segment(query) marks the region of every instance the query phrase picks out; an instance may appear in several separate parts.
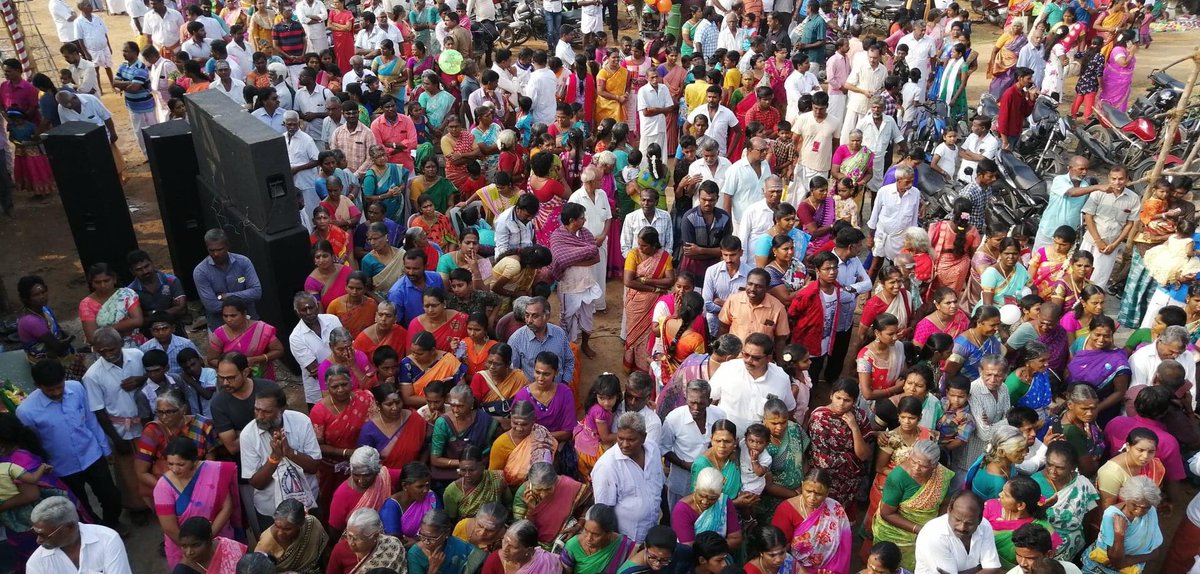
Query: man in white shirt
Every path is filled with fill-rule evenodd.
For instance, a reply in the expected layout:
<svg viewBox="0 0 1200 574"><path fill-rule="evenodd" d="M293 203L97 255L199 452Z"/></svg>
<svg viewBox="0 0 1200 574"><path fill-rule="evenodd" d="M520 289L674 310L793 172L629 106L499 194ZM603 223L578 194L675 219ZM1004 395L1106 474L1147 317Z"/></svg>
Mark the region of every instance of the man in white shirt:
<svg viewBox="0 0 1200 574"><path fill-rule="evenodd" d="M537 50L533 56L534 71L529 75L528 81L524 88L523 93L532 100L533 104L530 113L534 122L549 125L554 121L557 106L556 101L557 82L555 74L547 67L548 57L545 51Z"/></svg>
<svg viewBox="0 0 1200 574"><path fill-rule="evenodd" d="M179 49L181 41L180 31L184 24L184 19L181 13L174 9L166 7L165 0L151 0L151 10L143 18L143 32L150 36L152 44L163 54L170 55Z"/></svg>
<svg viewBox="0 0 1200 574"><path fill-rule="evenodd" d="M76 43L69 43L60 47L60 52L67 64L67 68L71 73L71 77L74 81L76 93L95 96L102 95L98 78L98 73L96 64L84 58L81 50Z"/></svg>
<svg viewBox="0 0 1200 574"><path fill-rule="evenodd" d="M727 156L727 146L732 132L737 133L739 126L738 118L728 108L720 104L723 89L718 85L710 85L706 91L706 105L690 112L687 122L690 126L698 115L705 115L709 123L705 134L716 141L721 156Z"/></svg>
<svg viewBox="0 0 1200 574"><path fill-rule="evenodd" d="M304 123L304 131L317 143L318 149L323 149L322 144L327 142L321 141L321 131L324 118L328 116L327 103L334 94L328 89L316 84L316 72L306 66L299 74L299 86L294 97L294 110L298 112Z"/></svg>
<svg viewBox="0 0 1200 574"><path fill-rule="evenodd" d="M105 327L96 330L92 338L92 349L99 357L88 369L81 380L88 394L90 408L99 420L100 426L114 446L115 467L122 484L126 486L137 484L133 455L137 441L142 435L142 414L150 415L148 406L143 414L138 407L138 391L145 384L146 378L142 363L142 350L123 347L123 338L114 328ZM126 500L126 508L138 512L145 511L145 504L137 495L130 496L127 491L123 496Z"/></svg>
<svg viewBox="0 0 1200 574"><path fill-rule="evenodd" d="M248 72L254 68L253 61L253 46L245 43L245 38L243 34L236 33L231 41L225 43L225 50L227 55L227 59L230 60L234 78L244 81Z"/></svg>
<svg viewBox="0 0 1200 574"><path fill-rule="evenodd" d="M710 378L712 400L725 411L728 419L736 425L740 437L751 423L762 423L764 405L772 395L784 401L789 412L796 407L795 397L791 390L791 379L783 369L772 362L775 352L775 341L767 334L755 332L746 337L740 359L725 361Z"/></svg>
<svg viewBox="0 0 1200 574"><path fill-rule="evenodd" d="M1051 532L1039 524L1033 523L1025 523L1012 533L1011 538L1013 544L1016 564L1007 574L1032 574L1035 570L1035 566L1045 561L1053 561L1062 566L1064 574L1081 574L1081 569L1071 562L1054 559L1054 547Z"/></svg>
<svg viewBox="0 0 1200 574"><path fill-rule="evenodd" d="M113 80L113 69L112 50L107 28L102 18L94 15L91 0L83 0L78 5L81 15L73 21L76 35L86 50L90 60L99 68L104 68L109 78L111 87Z"/></svg>
<svg viewBox="0 0 1200 574"><path fill-rule="evenodd" d="M564 66L570 70L574 70L576 54L572 44L575 38L575 31L570 27L563 27L561 35L554 49L554 56L559 58Z"/></svg>
<svg viewBox="0 0 1200 574"><path fill-rule="evenodd" d="M99 125L105 126L111 144L117 142L117 136L111 114L97 97L85 94L77 94L61 89L56 96L60 118L62 122L75 121L82 121Z"/></svg>
<svg viewBox="0 0 1200 574"><path fill-rule="evenodd" d="M667 115L676 109L667 86L661 82L660 72L656 70L651 70L647 78L647 84L641 87L637 93L637 105L641 129L639 148L643 156L643 166L649 161L647 150L651 143L658 144L660 152L667 153L667 130L676 126L667 126Z"/></svg>
<svg viewBox="0 0 1200 574"><path fill-rule="evenodd" d="M508 95L509 104L508 109L513 110L517 109L518 97L522 94L528 75L517 66L510 50L501 47L494 52L494 62L491 69L499 75L498 88ZM550 2L544 2L543 7Z"/></svg>
<svg viewBox="0 0 1200 574"><path fill-rule="evenodd" d="M1129 361L1131 372L1130 387L1153 384L1157 368L1163 360L1174 359L1183 365L1185 380L1195 385L1196 381L1196 361L1187 347L1189 340L1186 327L1173 325L1166 328L1153 343L1142 346L1131 355Z"/></svg>
<svg viewBox="0 0 1200 574"><path fill-rule="evenodd" d="M79 38L75 30L74 23L78 18L78 14L63 0L50 0L48 4L48 9L55 25L57 35L61 43L76 43Z"/></svg>
<svg viewBox="0 0 1200 574"><path fill-rule="evenodd" d="M1002 566L996 550L993 528L982 518L983 502L975 493L968 489L959 491L951 496L948 512L927 522L920 530L915 541L916 566L913 574L937 574L969 572L980 574L1001 574Z"/></svg>
<svg viewBox="0 0 1200 574"><path fill-rule="evenodd" d="M534 237L531 222L540 209L540 203L535 195L531 194L521 194L514 206L499 213L495 219L495 253L499 255L518 248L534 245Z"/></svg>
<svg viewBox="0 0 1200 574"><path fill-rule="evenodd" d="M652 227L658 232L658 236L662 249L670 253L674 244L672 219L667 211L657 208L658 194L654 189L641 189L639 197L641 209L628 214L624 221L620 236L621 254L626 255L636 247L639 235L643 228Z"/></svg>
<svg viewBox="0 0 1200 574"><path fill-rule="evenodd" d="M868 246L876 257L872 263L872 276L881 263L882 258L893 259L898 255L904 244L904 232L911 227L918 227L918 216L921 199L919 192L912 187L914 170L906 165L898 165L895 170L896 182L880 188L875 199L871 216L867 224Z"/></svg>
<svg viewBox="0 0 1200 574"><path fill-rule="evenodd" d="M905 61L910 69L919 69L921 73L921 79L919 85L921 89L920 94L925 95L937 49L934 39L926 35L926 22L917 19L912 25L912 32L902 37L897 45L908 45L908 54ZM903 83L907 78L900 78Z"/></svg>
<svg viewBox="0 0 1200 574"><path fill-rule="evenodd" d="M957 177L963 184L971 184L974 180L974 172L977 162L985 158L995 160L1000 148L1000 140L990 132L992 119L985 117L975 117L971 123L970 134L959 147L959 154L960 164Z"/></svg>
<svg viewBox="0 0 1200 574"><path fill-rule="evenodd" d="M352 83L360 83L367 76L375 76L374 72L365 67L364 57L356 54L350 58L350 63L351 69L344 74L342 80L342 85L347 86Z"/></svg>
<svg viewBox="0 0 1200 574"><path fill-rule="evenodd" d="M766 182L772 175L771 168L765 160L768 148L768 142L763 137L755 137L750 139L741 159L733 163L726 174L725 184L721 189L721 207L731 214L733 225L737 228L750 205L757 201Z"/></svg>
<svg viewBox="0 0 1200 574"><path fill-rule="evenodd" d="M217 77L216 81L211 83L209 89L222 93L228 97L236 104L240 106L244 104L243 90L246 84L239 80L232 78L232 70L230 64L224 60L219 60L216 64L215 68Z"/></svg>
<svg viewBox="0 0 1200 574"><path fill-rule="evenodd" d="M871 101L871 115L861 119L856 127L862 134L862 145L873 152L872 177L867 187L871 189L879 189L886 171L884 160L888 155L893 145L903 146L904 138L894 118L883 113L884 103L882 96L878 96Z"/></svg>
<svg viewBox="0 0 1200 574"><path fill-rule="evenodd" d="M321 391L317 376L319 364L331 355L329 338L333 331L342 327L340 320L335 315L320 313L319 301L310 293L302 292L295 295L293 302L294 310L299 320L289 337L289 346L293 356L302 369L302 378L306 403L311 406L321 400Z"/></svg>
<svg viewBox="0 0 1200 574"><path fill-rule="evenodd" d="M712 422L726 418L725 412L721 408L710 404L711 386L703 378L687 382L685 389L686 405L675 408L663 419L660 445L664 458L669 464L669 472L666 479L669 507L674 508L675 503L690 492L690 470L683 465L689 465L709 447Z"/></svg>
<svg viewBox="0 0 1200 574"><path fill-rule="evenodd" d="M829 179L832 164L833 140L838 132L838 120L829 115L830 96L824 92L815 92L812 97L812 111L801 114L794 126L793 130L800 138L799 147L799 159L794 170L793 184L792 189L799 192L790 194L789 201L797 208L807 195L812 178L819 176Z"/></svg>
<svg viewBox="0 0 1200 574"><path fill-rule="evenodd" d="M300 114L292 110L284 112L285 141L294 179L294 184L303 197L304 209L310 212L319 204L320 200L315 190L319 150L313 138L300 129Z"/></svg>
<svg viewBox="0 0 1200 574"><path fill-rule="evenodd" d="M41 500L33 509L31 515L31 533L37 535L39 545L27 561L25 571L29 574L61 574L67 572L102 572L106 574L132 574L125 546L119 533L105 526L90 524L80 524L75 504L65 496L53 496Z"/></svg>
<svg viewBox="0 0 1200 574"><path fill-rule="evenodd" d="M1093 253L1094 263L1090 281L1101 288L1106 290L1112 272L1124 249L1126 241L1140 212L1141 196L1126 186L1130 180L1126 166L1118 164L1109 169L1109 182L1104 190L1089 195L1082 209L1084 228L1083 237L1079 248Z"/></svg>
<svg viewBox="0 0 1200 574"><path fill-rule="evenodd" d="M271 527L275 509L285 498L294 498L308 510L317 506L317 484L316 474L322 455L310 418L297 411L287 409L287 397L282 389L275 387L256 391L254 403L254 421L246 425L239 434L241 465L241 476L254 488L253 501L259 527L264 530Z"/></svg>
<svg viewBox="0 0 1200 574"><path fill-rule="evenodd" d="M653 408L651 398L654 392L654 380L649 373L635 371L629 375L623 396L623 400L618 404L614 414L616 418L627 412L635 413L641 416L645 423L646 429L646 441L656 445L661 444L663 429L663 423Z"/></svg>
<svg viewBox="0 0 1200 574"><path fill-rule="evenodd" d="M782 178L771 174L760 186L762 199L749 204L735 228L737 237L742 240L744 249L743 262L750 268L755 268L754 243L774 225L774 212L781 202L784 188Z"/></svg>
<svg viewBox="0 0 1200 574"><path fill-rule="evenodd" d="M883 86L887 71L885 67L880 63L880 49L872 46L867 52L866 62L855 63L843 86L848 93L845 116L843 122L839 140L844 142L849 140L849 132L857 128L861 120L871 112L871 99L878 95Z"/></svg>
<svg viewBox="0 0 1200 574"><path fill-rule="evenodd" d="M376 25L376 19L374 14L366 11L362 16L362 27L355 36L354 41L354 45L355 53L365 59L372 58L380 54L379 49L380 44L386 37L386 33L383 29Z"/></svg>
<svg viewBox="0 0 1200 574"><path fill-rule="evenodd" d="M295 4L294 15L305 29L306 51L319 53L329 48L329 40L326 30L326 21L328 17L328 11L322 0L300 0Z"/></svg>
<svg viewBox="0 0 1200 574"><path fill-rule="evenodd" d="M207 36L207 32L202 22L192 21L185 26L190 36L188 40L183 42L180 48L182 52L186 52L191 59L204 63L212 56L212 42Z"/></svg>
<svg viewBox="0 0 1200 574"><path fill-rule="evenodd" d="M150 84L148 88L154 95L156 107L156 114L160 123L166 121L169 116L169 111L166 103L172 98L169 92L170 76L178 70L171 59L162 57L158 50L151 44L142 49L142 57L148 68Z"/></svg>
<svg viewBox="0 0 1200 574"><path fill-rule="evenodd" d="M595 503L612 506L615 512L620 533L634 540L644 540L649 529L658 523L662 489L665 479L662 466L659 445L646 441L647 433L644 419L638 413L626 413L616 419L615 429L617 448L610 448L599 457L592 472L592 479Z"/></svg>
<svg viewBox="0 0 1200 574"><path fill-rule="evenodd" d="M793 71L785 80L784 85L787 102L784 119L795 126L800 115L798 104L801 97L806 94L814 94L820 90L820 83L817 77L810 71L810 64L805 54L797 54L792 57Z"/></svg>

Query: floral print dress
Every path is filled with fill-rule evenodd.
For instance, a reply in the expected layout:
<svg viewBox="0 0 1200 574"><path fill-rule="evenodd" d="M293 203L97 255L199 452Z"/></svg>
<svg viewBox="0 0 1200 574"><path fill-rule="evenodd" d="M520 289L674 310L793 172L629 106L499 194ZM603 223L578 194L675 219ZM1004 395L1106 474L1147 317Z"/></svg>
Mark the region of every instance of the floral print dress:
<svg viewBox="0 0 1200 574"><path fill-rule="evenodd" d="M809 455L813 465L827 470L834 481L828 495L847 508L852 508L866 471L866 463L855 455L853 437L851 430L841 417L825 406L814 410L810 417L808 433L812 441ZM867 435L870 428L867 415L860 408L854 408L852 412L863 435Z"/></svg>

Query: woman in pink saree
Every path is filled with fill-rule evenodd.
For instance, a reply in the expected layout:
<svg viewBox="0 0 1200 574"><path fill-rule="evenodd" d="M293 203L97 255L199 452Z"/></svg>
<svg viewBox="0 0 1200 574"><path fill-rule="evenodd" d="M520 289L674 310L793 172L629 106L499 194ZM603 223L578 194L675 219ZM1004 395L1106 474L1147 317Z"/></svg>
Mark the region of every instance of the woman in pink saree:
<svg viewBox="0 0 1200 574"><path fill-rule="evenodd" d="M374 447L363 446L356 449L348 460L350 477L338 486L329 505L328 525L336 531L345 530L349 516L362 507L380 511L395 489L392 485L399 484L402 470L398 468L389 468L382 465L380 454Z"/></svg>
<svg viewBox="0 0 1200 574"><path fill-rule="evenodd" d="M284 352L282 344L276 336L276 328L263 321L249 319L246 307L240 300L230 300L225 302L222 308L223 325L211 332L207 360L209 367L216 368L220 358L225 352L236 351L246 356L252 371L252 376L274 380L274 361L282 357Z"/></svg>
<svg viewBox="0 0 1200 574"><path fill-rule="evenodd" d="M246 554L247 547L244 543L219 535L214 536L212 523L203 517L194 517L184 521L179 530L180 545L184 548L180 561L172 571L172 574L226 574L236 571L239 560Z"/></svg>
<svg viewBox="0 0 1200 574"><path fill-rule="evenodd" d="M514 574L561 574L562 565L557 554L552 553L540 547L537 527L529 520L519 520L507 529L501 540L501 548L488 556L483 566L484 571L501 571Z"/></svg>
<svg viewBox="0 0 1200 574"><path fill-rule="evenodd" d="M791 538L790 551L793 557L807 572L836 574L849 572L853 541L848 518L840 503L828 496L833 478L828 472L820 468L811 468L800 485L799 494L780 503L771 522Z"/></svg>
<svg viewBox="0 0 1200 574"><path fill-rule="evenodd" d="M1128 110L1136 59L1137 45L1132 43L1136 33L1132 30L1124 30L1117 35L1112 48L1108 56L1102 77L1099 96L1101 102L1109 104L1123 111Z"/></svg>
<svg viewBox="0 0 1200 574"><path fill-rule="evenodd" d="M164 535L164 545L168 563L171 567L180 562L182 555L179 544L180 536L180 525L190 518L201 517L211 522L213 531L219 536L230 538L234 537L234 524L241 524L241 505L239 501L236 465L230 462L201 461L195 443L189 439L181 437L171 441L166 450L168 470L160 479L154 491L155 510Z"/></svg>
<svg viewBox="0 0 1200 574"><path fill-rule="evenodd" d="M422 518L426 513L440 506L435 495L429 490L432 476L428 466L420 462L410 462L403 467L399 476L400 489L384 502L380 515L384 525L384 532L400 539L407 545L416 542Z"/></svg>

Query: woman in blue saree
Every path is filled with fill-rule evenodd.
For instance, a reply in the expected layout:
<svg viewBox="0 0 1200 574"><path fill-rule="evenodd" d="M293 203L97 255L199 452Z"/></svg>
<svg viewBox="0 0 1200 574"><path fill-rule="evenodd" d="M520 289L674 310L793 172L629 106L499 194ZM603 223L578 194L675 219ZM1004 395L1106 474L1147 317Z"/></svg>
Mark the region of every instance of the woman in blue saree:
<svg viewBox="0 0 1200 574"><path fill-rule="evenodd" d="M968 329L955 338L951 356L945 362L944 373L947 378L957 374L961 374L971 380L978 378L980 363L984 356L1001 353L1003 347L996 333L1001 322L999 308L989 305L977 307Z"/></svg>
<svg viewBox="0 0 1200 574"><path fill-rule="evenodd" d="M372 165L363 178L363 201L368 204L379 203L386 207L387 217L403 228L412 213L412 207L409 200L408 188L412 174L404 167L387 161L387 154L382 146L376 144L367 149Z"/></svg>
<svg viewBox="0 0 1200 574"><path fill-rule="evenodd" d="M1128 480L1120 489L1118 503L1105 509L1101 521L1100 534L1096 541L1083 552L1084 572L1099 574L1134 574L1144 572L1147 562L1153 558L1156 550L1163 542L1156 506L1162 502L1161 492L1150 477L1137 476Z"/></svg>

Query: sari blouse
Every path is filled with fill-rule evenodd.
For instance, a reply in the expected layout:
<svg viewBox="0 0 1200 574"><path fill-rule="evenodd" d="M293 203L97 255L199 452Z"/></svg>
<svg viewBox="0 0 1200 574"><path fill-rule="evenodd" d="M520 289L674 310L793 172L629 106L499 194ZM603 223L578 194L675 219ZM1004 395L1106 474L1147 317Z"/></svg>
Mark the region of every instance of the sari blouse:
<svg viewBox="0 0 1200 574"><path fill-rule="evenodd" d="M138 439L134 456L138 460L151 464L153 473L157 476L161 476L166 470L164 465L161 469L155 469L156 463L165 462L165 451L170 441L181 437L189 439L196 444L199 459L204 459L207 455L208 451L219 443L216 437L211 419L198 415L189 415L185 420L178 433L172 434L159 421L151 421L144 426L142 435Z"/></svg>
<svg viewBox="0 0 1200 574"><path fill-rule="evenodd" d="M955 338L951 356L948 360L952 360L961 364L960 374L971 380L978 378L980 366L983 356L1001 353L1002 345L999 339L993 335L982 340L978 346L969 340L964 333Z"/></svg>
<svg viewBox="0 0 1200 574"><path fill-rule="evenodd" d="M448 217L442 213L436 213L434 222L430 223L420 216L414 217L410 220L412 227L416 227L424 230L429 242L435 244L442 249L440 251L445 251L457 244L457 239L454 233L453 227ZM437 258L432 259L436 265Z"/></svg>
<svg viewBox="0 0 1200 574"><path fill-rule="evenodd" d="M343 295L333 300L326 308L327 313L337 316L343 326L351 332L352 336L357 337L365 329L373 324L378 302L374 298L367 296L362 303L351 309L347 295Z"/></svg>
<svg viewBox="0 0 1200 574"><path fill-rule="evenodd" d="M703 512L698 512L690 505L682 500L676 503L671 512L670 524L681 544L688 544L694 542L696 535L703 532L714 532L722 536L740 532L741 528L737 510L728 496L722 494L715 503Z"/></svg>
<svg viewBox="0 0 1200 574"><path fill-rule="evenodd" d="M902 466L896 466L887 475L882 488L881 505L887 505L897 509L898 514L906 520L922 526L938 516L940 507L950 489L953 471L939 465L924 484L917 483ZM915 564L915 546L916 534L910 531L898 528L883 520L877 512L872 527L873 536L876 543L888 541L896 544L901 550L903 567L911 569Z"/></svg>
<svg viewBox="0 0 1200 574"><path fill-rule="evenodd" d="M510 431L500 434L493 444L489 456L489 470L503 471L504 480L512 487L516 487L524 482L532 465L538 462L553 463L553 457L559 443L552 437L546 428L535 423L530 435L515 444Z"/></svg>
<svg viewBox="0 0 1200 574"><path fill-rule="evenodd" d="M339 411L333 409L327 398L319 402L311 410L310 417L318 443L341 449L352 449L359 446L358 439L365 424L375 410L375 402L370 392L360 389L352 391L350 402L347 406Z"/></svg>
<svg viewBox="0 0 1200 574"><path fill-rule="evenodd" d="M111 327L127 317L129 312L140 305L139 297L135 291L126 287L120 287L102 304L89 295L81 299L78 309L79 319L84 322L94 321L98 327ZM138 343L143 342L144 338L139 331L135 330L133 336Z"/></svg>
<svg viewBox="0 0 1200 574"><path fill-rule="evenodd" d="M529 391L529 385L523 388L512 398L513 402L524 400L530 402L534 405L535 417L536 422L545 427L551 432L573 432L576 425L575 412L575 401L570 387L565 384L557 384L554 396L548 404L544 404L537 400Z"/></svg>
<svg viewBox="0 0 1200 574"><path fill-rule="evenodd" d="M189 518L199 516L213 521L227 501L231 502L232 511L228 521L216 535L230 538L234 536L233 526L241 522L241 505L239 501L236 466L233 462L202 461L197 465L189 483L181 490L165 476L160 477L153 491L154 509L157 516L174 516L180 525ZM170 537L163 535L165 550L169 566L178 563L182 555L180 549Z"/></svg>
<svg viewBox="0 0 1200 574"><path fill-rule="evenodd" d="M507 490L507 484L499 470L488 470L483 473L481 481L474 489L469 492L464 491L462 485L457 480L446 487L443 496L446 511L452 520L474 517L483 505L489 502L502 501L502 496Z"/></svg>
<svg viewBox="0 0 1200 574"><path fill-rule="evenodd" d="M1032 523L1042 527L1051 533L1052 550L1056 548L1062 544L1062 539L1048 522L1043 519L1036 520L1032 517L1007 520L1002 518L1003 512L999 499L990 499L985 502L983 509L983 517L991 526L994 532L996 548L1002 564L1002 569L1011 569L1016 565L1015 547L1013 543L1013 533L1019 528L1027 524Z"/></svg>
<svg viewBox="0 0 1200 574"><path fill-rule="evenodd" d="M953 338L956 338L969 327L970 319L963 310L959 309L951 320L944 325L940 325L934 320L937 314L931 314L925 317L918 322L914 330L913 342L919 346L924 346L929 337L933 334L938 333L945 333Z"/></svg>
<svg viewBox="0 0 1200 574"><path fill-rule="evenodd" d="M323 525L313 515L307 515L296 540L285 549L275 539L273 527L264 530L259 539L254 551L266 554L274 559L279 571L301 574L320 574L324 572L319 563L322 554L328 542L328 536Z"/></svg>
<svg viewBox="0 0 1200 574"><path fill-rule="evenodd" d="M406 464L417 459L425 444L426 425L424 419L414 410L409 409L408 419L391 435L385 435L373 419L368 419L362 426L357 436L357 446L371 446L379 452L383 465L392 468L401 468Z"/></svg>
<svg viewBox="0 0 1200 574"><path fill-rule="evenodd" d="M443 415L434 422L432 437L430 443L430 452L432 457L440 457L457 458L467 446L474 445L480 448L484 456L488 456L499 427L498 422L481 410L476 409L474 413L474 419L461 431L454 427L449 415ZM434 478L443 480L457 478L457 469L445 469L434 467L432 471Z"/></svg>
<svg viewBox="0 0 1200 574"><path fill-rule="evenodd" d="M442 357L428 368L422 368L408 356L401 359L396 379L398 384L408 384L413 386L414 393L418 396L424 396L424 388L431 382L438 380L449 380L451 384L461 383L466 372L466 366L459 361L453 354L443 353Z"/></svg>
<svg viewBox="0 0 1200 574"><path fill-rule="evenodd" d="M260 355L265 355L271 342L277 338L275 327L263 321L255 320L250 320L246 330L236 336L232 336L227 325L221 325L211 333L209 342L210 348L221 354L231 351L237 351L248 357ZM264 365L257 365L252 368L253 377L275 379L273 362L268 362Z"/></svg>

